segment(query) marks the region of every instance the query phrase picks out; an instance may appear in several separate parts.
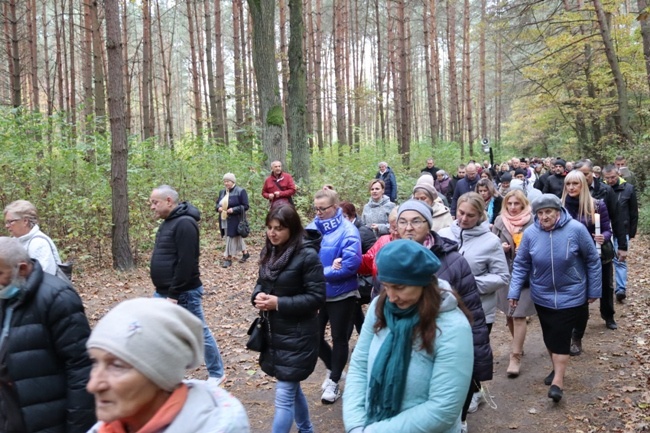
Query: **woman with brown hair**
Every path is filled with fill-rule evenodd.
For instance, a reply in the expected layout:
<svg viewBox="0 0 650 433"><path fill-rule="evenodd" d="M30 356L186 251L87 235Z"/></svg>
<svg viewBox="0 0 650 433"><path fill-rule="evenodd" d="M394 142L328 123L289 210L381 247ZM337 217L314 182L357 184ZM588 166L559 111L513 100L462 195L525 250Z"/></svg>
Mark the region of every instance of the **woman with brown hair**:
<svg viewBox="0 0 650 433"><path fill-rule="evenodd" d="M397 240L389 243L380 250L377 257L378 278L384 286L382 293L371 303L366 320L351 359L343 402L343 418L346 431L352 433L367 431L419 431L458 432L460 428L460 414L470 382L473 360L473 342L471 328L466 314L458 308L458 301L447 282L438 279L433 275L440 267L440 262L432 252L418 243L408 240Z"/></svg>

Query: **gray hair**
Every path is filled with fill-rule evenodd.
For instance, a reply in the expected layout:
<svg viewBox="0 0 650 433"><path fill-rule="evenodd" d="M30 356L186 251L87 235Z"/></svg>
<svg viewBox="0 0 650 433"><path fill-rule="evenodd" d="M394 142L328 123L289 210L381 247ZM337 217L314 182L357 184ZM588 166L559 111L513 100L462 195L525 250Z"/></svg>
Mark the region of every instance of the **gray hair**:
<svg viewBox="0 0 650 433"><path fill-rule="evenodd" d="M574 169L578 170L584 166L588 168L590 172L593 171L593 167L594 165L592 161L588 159L582 159L575 163L573 166Z"/></svg>
<svg viewBox="0 0 650 433"><path fill-rule="evenodd" d="M5 207L4 212L5 217L9 213L13 214L17 217L21 219L27 219L30 227L32 227L37 224L38 220L37 212L35 206L30 202L26 200L16 200Z"/></svg>
<svg viewBox="0 0 650 433"><path fill-rule="evenodd" d="M174 190L171 186L167 185L162 185L154 189L160 196L165 198L169 197L172 200L173 204L178 204L179 200L179 195L176 190Z"/></svg>
<svg viewBox="0 0 650 433"><path fill-rule="evenodd" d="M17 239L8 237L0 237L0 262L2 262L6 265L14 269L21 263L30 263L30 258L28 252Z"/></svg>
<svg viewBox="0 0 650 433"><path fill-rule="evenodd" d="M446 171L442 169L441 169L436 172L436 175L443 175L443 176L447 175Z"/></svg>

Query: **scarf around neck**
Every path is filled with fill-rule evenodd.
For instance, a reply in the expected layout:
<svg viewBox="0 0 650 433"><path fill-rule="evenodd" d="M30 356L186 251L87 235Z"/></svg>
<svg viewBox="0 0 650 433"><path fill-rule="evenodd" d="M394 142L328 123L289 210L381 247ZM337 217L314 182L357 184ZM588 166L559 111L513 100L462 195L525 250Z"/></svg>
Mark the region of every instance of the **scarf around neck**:
<svg viewBox="0 0 650 433"><path fill-rule="evenodd" d="M276 255L277 249L275 246L271 248L270 256L269 260L264 263L260 267L259 274L261 278L272 281L276 280L280 273L287 265L294 253L296 248L295 245L291 245L284 250L280 255ZM269 253L266 245L261 252L261 256L264 257Z"/></svg>
<svg viewBox="0 0 650 433"><path fill-rule="evenodd" d="M369 383L367 416L366 425L392 417L400 412L405 389L407 375L411 357L413 342L413 329L419 322L418 303L406 309L401 309L386 298L383 310L387 326L390 331L387 335L376 356L373 366Z"/></svg>
<svg viewBox="0 0 650 433"><path fill-rule="evenodd" d="M510 215L507 210L501 214L502 220L508 232L512 235L518 233L522 231L524 226L531 220L532 216L532 210L530 206L529 206L518 214L514 216Z"/></svg>

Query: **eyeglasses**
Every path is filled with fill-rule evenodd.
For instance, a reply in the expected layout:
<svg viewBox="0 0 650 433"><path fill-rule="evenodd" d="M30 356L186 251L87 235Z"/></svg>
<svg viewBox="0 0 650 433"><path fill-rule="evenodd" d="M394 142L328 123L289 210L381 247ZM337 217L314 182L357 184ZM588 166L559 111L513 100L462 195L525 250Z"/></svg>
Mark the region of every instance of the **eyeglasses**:
<svg viewBox="0 0 650 433"><path fill-rule="evenodd" d="M409 221L401 219L397 221L397 224L399 228L406 228L410 225L413 229L419 229L427 221L417 219L415 220Z"/></svg>
<svg viewBox="0 0 650 433"><path fill-rule="evenodd" d="M331 205L323 208L322 208L314 206L313 208L315 212L321 214L328 210L330 208L334 206L334 204Z"/></svg>
<svg viewBox="0 0 650 433"><path fill-rule="evenodd" d="M7 220L5 222L5 226L10 226L14 223L21 220L23 218L15 218L17 219L13 219Z"/></svg>

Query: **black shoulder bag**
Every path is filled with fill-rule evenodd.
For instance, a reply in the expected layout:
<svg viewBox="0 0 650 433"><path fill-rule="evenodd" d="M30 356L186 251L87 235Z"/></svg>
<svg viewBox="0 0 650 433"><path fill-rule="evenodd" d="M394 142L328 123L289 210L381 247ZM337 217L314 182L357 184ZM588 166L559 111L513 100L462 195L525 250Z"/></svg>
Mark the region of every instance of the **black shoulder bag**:
<svg viewBox="0 0 650 433"><path fill-rule="evenodd" d="M262 352L271 344L271 333L270 324L267 311L260 311L259 315L252 323L247 333L249 337L246 347L250 350Z"/></svg>

